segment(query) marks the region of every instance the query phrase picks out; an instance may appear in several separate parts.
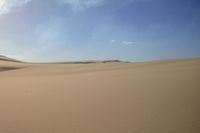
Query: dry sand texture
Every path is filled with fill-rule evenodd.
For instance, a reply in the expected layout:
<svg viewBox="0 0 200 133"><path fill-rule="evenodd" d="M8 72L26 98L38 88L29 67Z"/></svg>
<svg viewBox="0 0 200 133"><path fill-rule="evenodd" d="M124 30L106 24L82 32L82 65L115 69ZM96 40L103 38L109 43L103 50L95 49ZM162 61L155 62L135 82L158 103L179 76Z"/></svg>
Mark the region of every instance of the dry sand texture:
<svg viewBox="0 0 200 133"><path fill-rule="evenodd" d="M98 62L96 63L66 63L32 64L20 62L1 56L0 59L0 133L200 133L200 59L149 62L145 63L128 63L112 61L105 63Z"/></svg>

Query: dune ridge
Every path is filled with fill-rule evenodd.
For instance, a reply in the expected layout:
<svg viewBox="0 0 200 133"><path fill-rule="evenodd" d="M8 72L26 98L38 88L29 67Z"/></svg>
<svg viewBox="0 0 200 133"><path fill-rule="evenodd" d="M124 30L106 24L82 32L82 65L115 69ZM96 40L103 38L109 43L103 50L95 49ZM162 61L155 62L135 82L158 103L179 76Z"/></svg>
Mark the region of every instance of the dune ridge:
<svg viewBox="0 0 200 133"><path fill-rule="evenodd" d="M0 61L5 61L18 62L23 62L15 59L9 58L6 56L0 55Z"/></svg>

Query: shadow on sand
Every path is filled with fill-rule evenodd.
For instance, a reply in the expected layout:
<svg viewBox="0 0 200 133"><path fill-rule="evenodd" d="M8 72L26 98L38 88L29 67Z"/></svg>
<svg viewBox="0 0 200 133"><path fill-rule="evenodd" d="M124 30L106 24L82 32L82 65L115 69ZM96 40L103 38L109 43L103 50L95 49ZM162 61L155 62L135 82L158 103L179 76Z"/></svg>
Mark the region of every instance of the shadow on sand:
<svg viewBox="0 0 200 133"><path fill-rule="evenodd" d="M17 69L21 69L17 67L0 67L0 72L7 71L16 70Z"/></svg>

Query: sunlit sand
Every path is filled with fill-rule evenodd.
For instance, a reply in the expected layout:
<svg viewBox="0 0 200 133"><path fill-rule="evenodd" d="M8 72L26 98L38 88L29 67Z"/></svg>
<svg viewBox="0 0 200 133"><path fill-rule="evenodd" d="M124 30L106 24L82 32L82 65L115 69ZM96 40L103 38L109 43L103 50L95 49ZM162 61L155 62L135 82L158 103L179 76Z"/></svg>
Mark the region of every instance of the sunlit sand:
<svg viewBox="0 0 200 133"><path fill-rule="evenodd" d="M177 60L169 61L160 61L141 63L130 63L117 61L95 62L83 63L85 62L57 63L26 63L11 59L6 57L0 56L0 133L198 133L200 130L199 114L200 110L199 104L200 98L200 59Z"/></svg>

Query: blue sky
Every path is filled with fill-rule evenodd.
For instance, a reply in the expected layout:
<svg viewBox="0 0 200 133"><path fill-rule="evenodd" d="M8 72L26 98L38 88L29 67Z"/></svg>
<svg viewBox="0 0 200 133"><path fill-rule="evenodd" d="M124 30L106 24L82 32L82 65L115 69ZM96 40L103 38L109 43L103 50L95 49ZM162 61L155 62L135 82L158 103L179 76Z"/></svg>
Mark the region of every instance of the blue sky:
<svg viewBox="0 0 200 133"><path fill-rule="evenodd" d="M116 59L132 61L141 61L163 59L185 58L200 57L200 0L0 0L0 54L7 55L19 59L30 61L55 61L88 60L93 60Z"/></svg>

